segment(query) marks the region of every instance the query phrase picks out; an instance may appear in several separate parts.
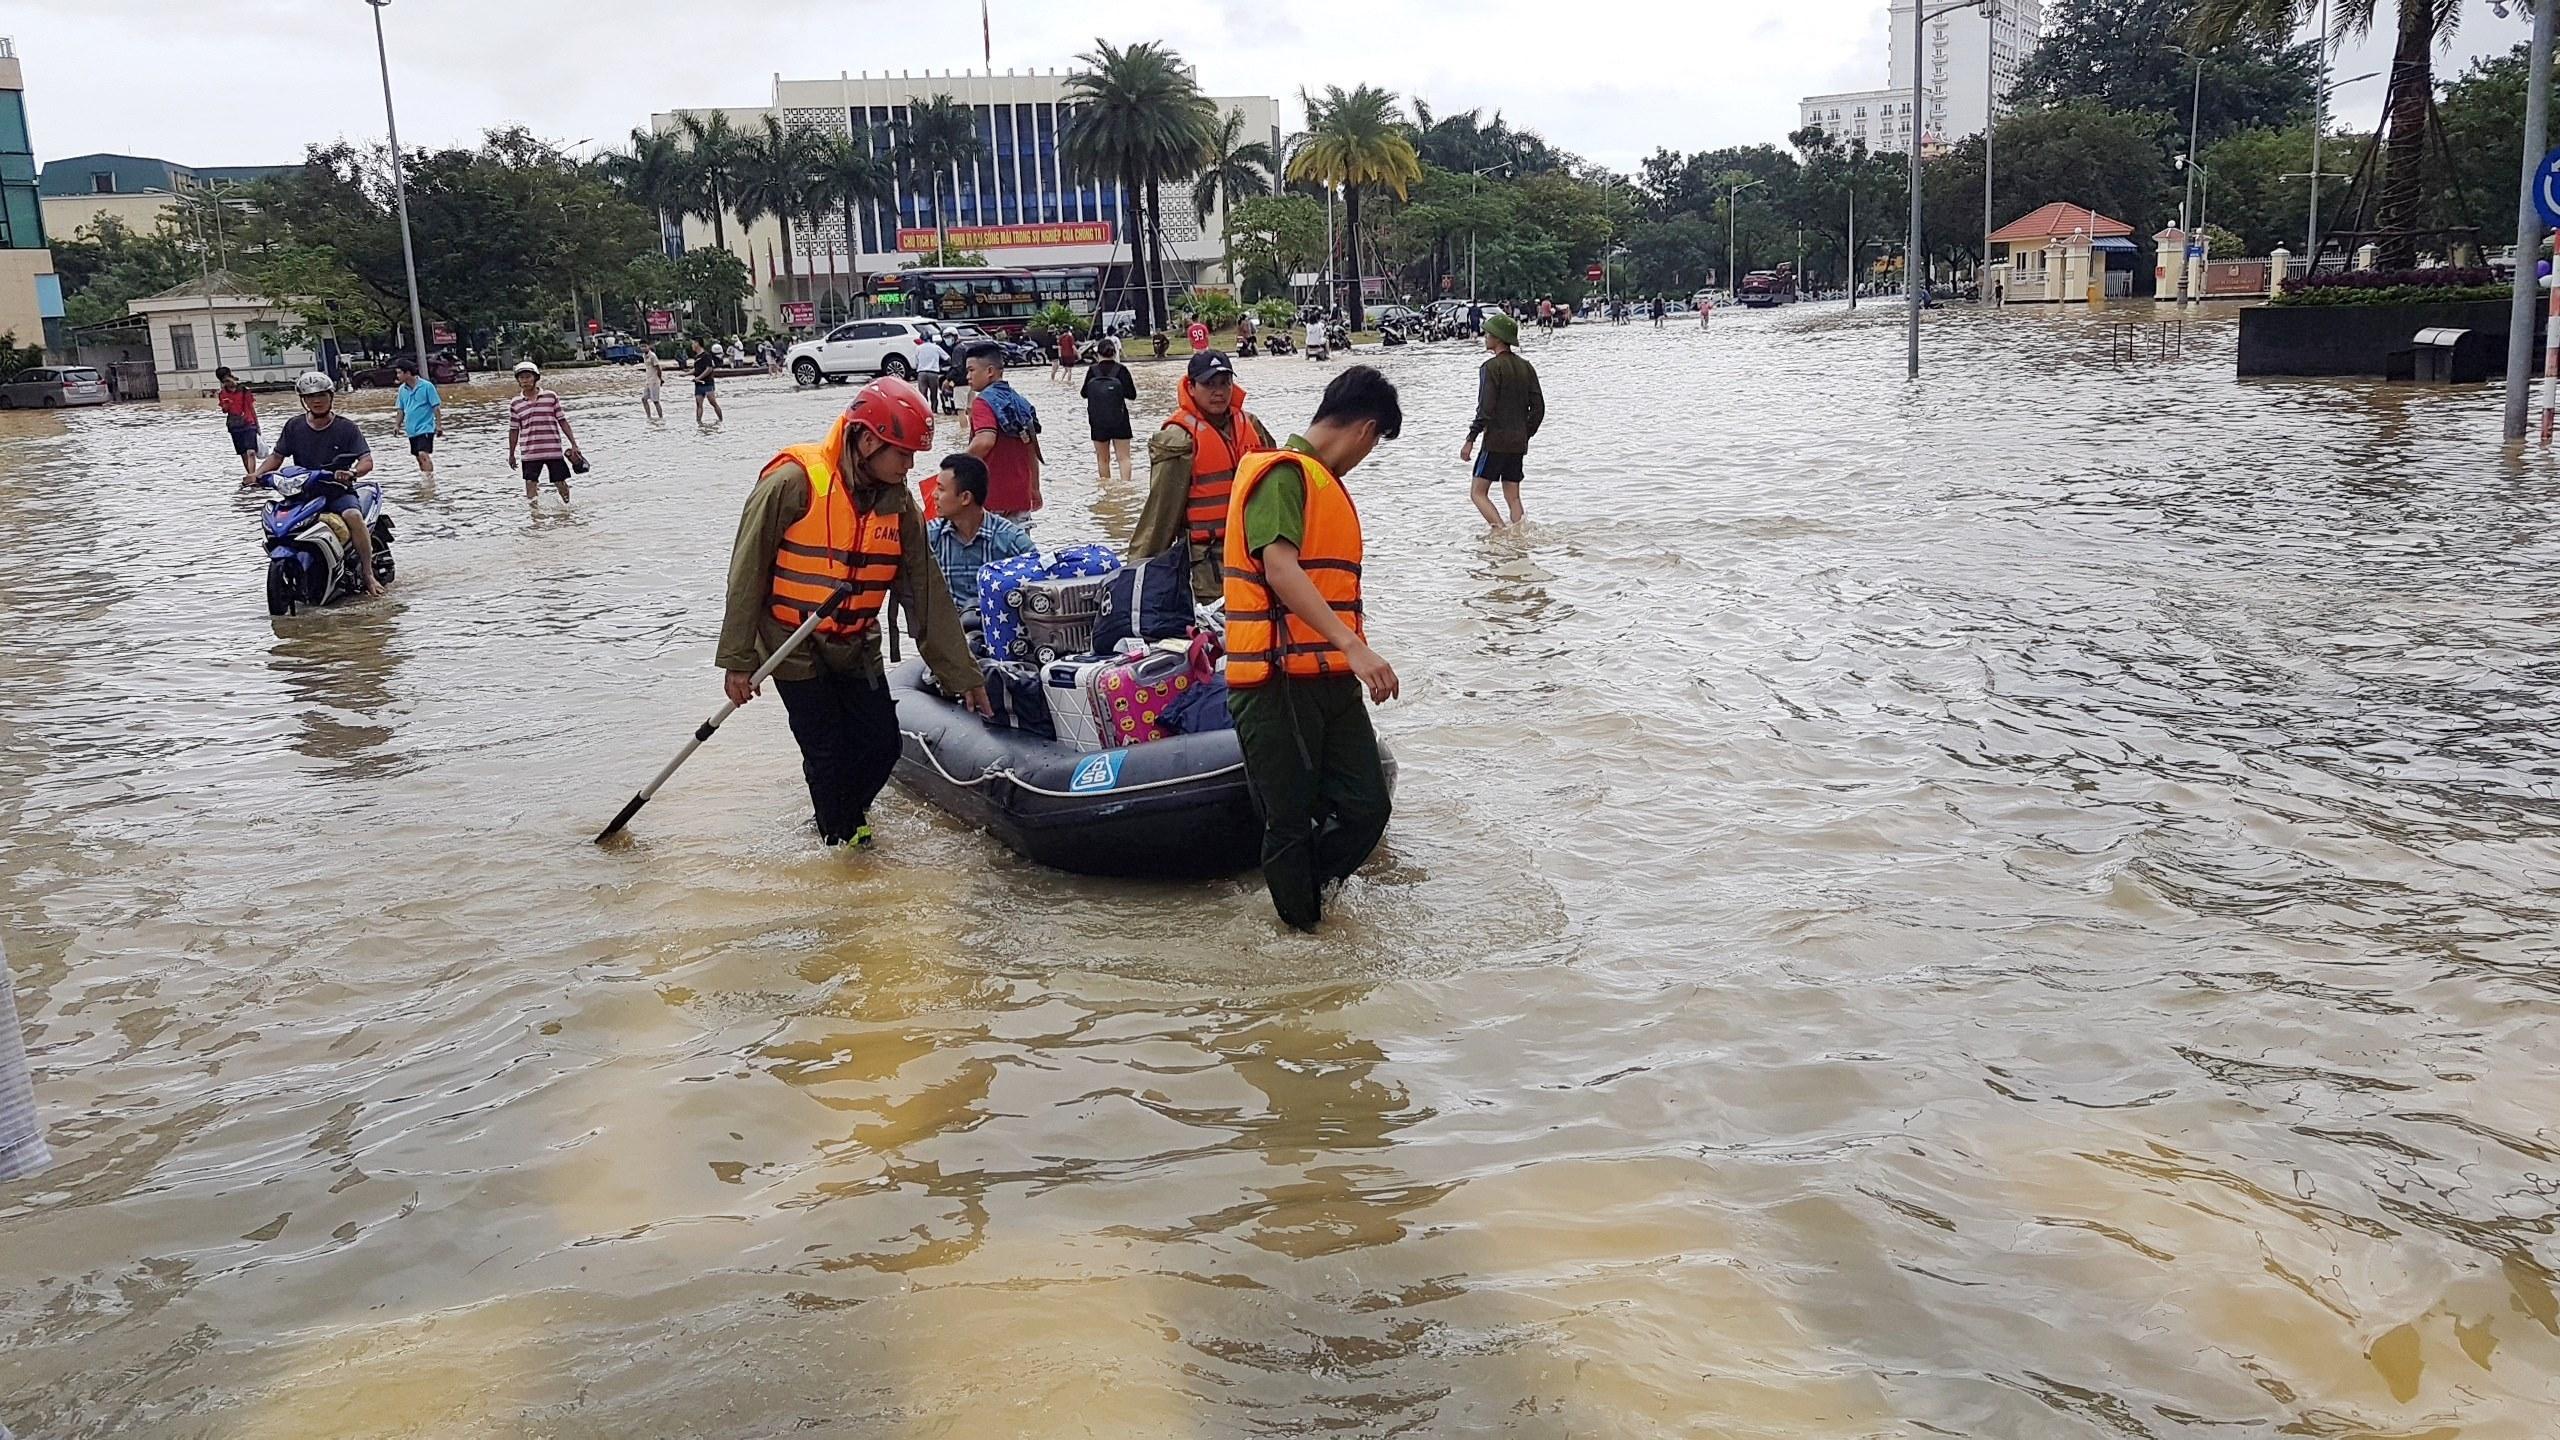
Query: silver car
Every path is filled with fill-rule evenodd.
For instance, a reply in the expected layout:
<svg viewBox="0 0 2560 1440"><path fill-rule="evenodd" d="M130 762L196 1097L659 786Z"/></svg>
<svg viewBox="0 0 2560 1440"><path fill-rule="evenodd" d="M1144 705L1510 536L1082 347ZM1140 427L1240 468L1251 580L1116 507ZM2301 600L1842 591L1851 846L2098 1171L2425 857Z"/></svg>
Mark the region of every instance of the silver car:
<svg viewBox="0 0 2560 1440"><path fill-rule="evenodd" d="M94 367L35 367L19 371L0 383L0 408L50 408L108 403L111 397L101 372Z"/></svg>

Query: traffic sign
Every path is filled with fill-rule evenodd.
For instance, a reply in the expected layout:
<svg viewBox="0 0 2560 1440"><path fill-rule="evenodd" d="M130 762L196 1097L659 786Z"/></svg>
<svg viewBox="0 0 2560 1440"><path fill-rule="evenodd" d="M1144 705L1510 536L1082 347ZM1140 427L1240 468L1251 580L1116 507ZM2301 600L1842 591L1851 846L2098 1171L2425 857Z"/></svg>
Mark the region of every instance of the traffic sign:
<svg viewBox="0 0 2560 1440"><path fill-rule="evenodd" d="M2531 198L2545 225L2560 229L2560 148L2554 148L2537 164L2531 188Z"/></svg>
<svg viewBox="0 0 2560 1440"><path fill-rule="evenodd" d="M591 317L586 323L587 333L591 335L599 333L601 329L600 321Z"/></svg>
<svg viewBox="0 0 2560 1440"><path fill-rule="evenodd" d="M1599 281L1603 278L1604 272L1602 265L1594 264L1586 269L1586 279L1592 281Z"/></svg>

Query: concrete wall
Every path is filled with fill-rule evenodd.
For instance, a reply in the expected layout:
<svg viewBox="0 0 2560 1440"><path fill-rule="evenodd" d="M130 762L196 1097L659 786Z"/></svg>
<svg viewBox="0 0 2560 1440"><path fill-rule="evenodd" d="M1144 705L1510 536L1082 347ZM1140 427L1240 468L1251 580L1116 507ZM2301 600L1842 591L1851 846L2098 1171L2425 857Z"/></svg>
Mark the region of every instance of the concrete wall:
<svg viewBox="0 0 2560 1440"><path fill-rule="evenodd" d="M252 324L273 323L288 328L299 323L299 316L243 297L216 297L209 311L203 299L138 303L132 308L147 319L151 338L151 355L164 397L212 393L217 387L214 371L218 364L229 366L248 384L288 383L297 375L316 366L316 356L308 345L287 346L271 363L256 364L249 329ZM183 326L192 334L196 363L192 368L180 366L174 335Z"/></svg>
<svg viewBox="0 0 2560 1440"><path fill-rule="evenodd" d="M0 249L0 334L14 334L19 346L40 345L44 342L44 321L40 312L36 276L53 274L52 260L48 249Z"/></svg>
<svg viewBox="0 0 2560 1440"><path fill-rule="evenodd" d="M2428 327L2469 328L2503 348L2509 329L2509 305L2505 299L2469 302L2404 305L2253 306L2242 310L2238 352L2239 375L2350 376L2387 377L2391 353L2408 349L2416 331Z"/></svg>
<svg viewBox="0 0 2560 1440"><path fill-rule="evenodd" d="M94 224L99 215L111 215L135 233L148 234L157 227L160 217L173 209L178 197L166 192L143 192L127 194L52 196L41 199L42 218L48 238L57 242L74 238Z"/></svg>

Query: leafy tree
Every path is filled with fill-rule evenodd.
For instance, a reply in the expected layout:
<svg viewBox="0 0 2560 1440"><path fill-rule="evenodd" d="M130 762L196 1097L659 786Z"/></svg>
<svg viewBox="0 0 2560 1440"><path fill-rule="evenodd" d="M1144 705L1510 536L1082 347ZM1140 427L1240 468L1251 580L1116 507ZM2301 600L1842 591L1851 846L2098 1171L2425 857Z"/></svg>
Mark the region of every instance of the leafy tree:
<svg viewBox="0 0 2560 1440"><path fill-rule="evenodd" d="M150 232L137 232L112 216L103 216L71 238L52 241L53 265L65 291L65 321L75 329L127 318L129 302L159 293L200 276L198 253L172 224L165 219Z"/></svg>
<svg viewBox="0 0 2560 1440"><path fill-rule="evenodd" d="M726 249L725 219L735 188L745 138L735 129L725 111L713 111L706 114L686 113L679 116L679 128L685 147L684 213L709 219L715 234L715 246Z"/></svg>
<svg viewBox="0 0 2560 1440"><path fill-rule="evenodd" d="M1166 317L1161 295L1150 282L1162 184L1187 179L1199 172L1217 124L1214 105L1203 95L1176 51L1151 41L1120 48L1097 38L1094 49L1076 57L1081 68L1068 76L1066 91L1077 108L1061 141L1061 155L1072 177L1116 185L1140 232L1129 237L1140 325L1151 330Z"/></svg>
<svg viewBox="0 0 2560 1440"><path fill-rule="evenodd" d="M697 315L725 315L733 313L752 292L752 279L747 265L723 247L709 250L689 251L675 263L675 294L693 306Z"/></svg>
<svg viewBox="0 0 2560 1440"><path fill-rule="evenodd" d="M752 226L755 221L770 215L779 222L785 291L796 294L796 272L791 240L793 223L813 221L811 201L819 187L813 183L821 167L822 149L816 137L807 131L787 128L777 117L767 114L741 145L734 206L743 226Z"/></svg>
<svg viewBox="0 0 2560 1440"><path fill-rule="evenodd" d="M1268 142L1243 140L1245 120L1241 111L1231 109L1210 133L1201 171L1194 184L1193 199L1197 220L1205 226L1214 210L1230 208L1236 196L1265 196L1271 188L1270 174L1279 166ZM1222 226L1222 272L1232 284L1236 279L1231 237Z"/></svg>
<svg viewBox="0 0 2560 1440"><path fill-rule="evenodd" d="M2436 43L2449 37L2459 20L2462 0L2394 0L2394 46L2379 133L2383 153L2380 178L2373 199L2379 269L2409 269L2415 262L2430 202L2447 177L2431 174L2427 118L2434 91L2433 53ZM2197 0L2190 29L2200 43L2213 44L2244 36L2289 36L2297 26L2319 12L2316 0ZM2369 34L2378 16L2381 0L2338 0L2332 41Z"/></svg>
<svg viewBox="0 0 2560 1440"><path fill-rule="evenodd" d="M364 282L329 246L288 243L271 246L247 267L247 278L270 303L293 318L279 323L279 337L293 346L310 346L328 332L344 336L381 335L400 328L406 309Z"/></svg>
<svg viewBox="0 0 2560 1440"><path fill-rule="evenodd" d="M667 217L684 213L691 181L687 171L687 153L676 137L635 127L630 133L627 150L602 157L606 175L634 202L663 224Z"/></svg>
<svg viewBox="0 0 2560 1440"><path fill-rule="evenodd" d="M2210 177L2207 219L2231 229L2242 243L2239 251L2216 249L2216 255L2266 255L2280 245L2298 253L2303 248L2308 220L2308 181L2282 177L2307 173L2310 159L2310 131L2308 125L2274 129L2249 129L2227 136L2204 153L2203 162ZM2342 169L2335 161L2352 153L2352 142L2332 139L2324 150L2324 168Z"/></svg>
<svg viewBox="0 0 2560 1440"><path fill-rule="evenodd" d="M1318 203L1300 195L1255 196L1237 202L1227 214L1225 227L1233 263L1240 265L1244 285L1266 294L1284 290L1290 274L1312 269L1321 263L1325 240L1324 212Z"/></svg>
<svg viewBox="0 0 2560 1440"><path fill-rule="evenodd" d="M860 245L854 207L873 203L890 204L895 198L895 171L887 160L872 153L864 141L848 136L826 139L815 157L813 199L835 207L840 215L851 265L855 268L852 285L859 291L861 278L858 272ZM822 302L822 320L827 310Z"/></svg>
<svg viewBox="0 0 2560 1440"><path fill-rule="evenodd" d="M1404 199L1411 185L1422 178L1419 158L1402 125L1394 93L1365 85L1348 92L1330 85L1321 101L1305 91L1300 92L1310 118L1306 139L1290 160L1291 175L1341 188L1344 198L1350 267L1354 279L1349 308L1352 329L1362 328L1364 322L1359 242L1363 190L1375 186Z"/></svg>
<svg viewBox="0 0 2560 1440"><path fill-rule="evenodd" d="M2034 206L2063 199L2128 223L2137 237L2149 237L2175 216L2177 191L2169 158L2183 140L2183 127L2166 115L2112 110L2093 102L2082 101L2022 110L2001 120L1995 133L1999 156L1994 178L1995 211L2003 225ZM1980 171L1977 142L1970 172L1975 209L1971 228L1978 228ZM1956 190L1962 182L1952 177L1943 189ZM1927 187L1936 184L1924 174L1924 205Z"/></svg>
<svg viewBox="0 0 2560 1440"><path fill-rule="evenodd" d="M2007 97L2022 107L2087 101L2125 112L2151 112L2175 116L2181 138L2194 101L2201 146L2245 128L2280 127L2303 117L2311 108L2317 73L2317 46L2290 43L2290 27L2269 33L2235 32L2201 48L2184 33L2189 15L2198 9L2198 0L2059 0L2041 39ZM2205 50L2201 75L2179 48Z"/></svg>
<svg viewBox="0 0 2560 1440"><path fill-rule="evenodd" d="M2451 174L2441 178L2439 203L2447 213L2476 225L2489 237L2510 233L2514 220L2520 144L2530 68L2529 47L2520 44L2508 53L2478 59L2444 91L2439 110L2453 164ZM2324 168L2352 169L2353 146L2332 141L2324 154ZM2220 206L2221 171L2214 171L2217 212Z"/></svg>

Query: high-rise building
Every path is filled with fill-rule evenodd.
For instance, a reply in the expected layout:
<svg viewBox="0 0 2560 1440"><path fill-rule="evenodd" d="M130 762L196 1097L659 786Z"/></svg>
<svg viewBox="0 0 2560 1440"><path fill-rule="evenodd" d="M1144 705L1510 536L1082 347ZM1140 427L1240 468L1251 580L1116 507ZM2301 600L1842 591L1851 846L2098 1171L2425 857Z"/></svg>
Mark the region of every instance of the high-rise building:
<svg viewBox="0 0 2560 1440"><path fill-rule="evenodd" d="M11 40L0 36L0 335L13 335L18 345L63 348L63 297L49 251L38 198L37 171L24 104L22 74Z"/></svg>
<svg viewBox="0 0 2560 1440"><path fill-rule="evenodd" d="M1101 293L1113 297L1127 270L1135 241L1118 186L1065 165L1060 145L1075 112L1063 74L1051 72L863 75L817 80L774 79L772 104L762 109L728 109L733 126L760 131L765 115L824 138L851 136L901 173L894 147L911 105L947 94L969 108L976 120L979 154L944 178L941 188L942 223L953 249L981 253L993 267L1093 267L1101 276ZM781 226L770 218L742 226L733 215L724 221L728 244L755 271L758 310L772 317L787 299L816 301L824 324L861 289L875 290L904 264L934 251L936 218L931 190L900 175L891 199L854 206L850 241L841 207L792 229L786 278ZM1186 185L1165 187L1160 224L1162 248L1177 283L1188 283L1219 262L1221 213L1200 224ZM1278 146L1279 105L1270 97L1211 97L1219 112L1241 111L1247 136ZM713 244L714 228L702 217L685 217L680 230L684 249ZM678 132L682 115L693 111L654 115L651 128L660 133Z"/></svg>
<svg viewBox="0 0 2560 1440"><path fill-rule="evenodd" d="M1912 113L1914 26L1921 0L1889 0L1889 37L1885 89L1805 97L1800 103L1800 125L1819 126L1843 142L1862 137L1871 151L1907 153L1916 133L1924 149L1982 132L1991 113L2008 114L2006 95L2041 35L2042 0L1989 0L1985 6L1967 6L1931 16L1923 37L1923 114Z"/></svg>

